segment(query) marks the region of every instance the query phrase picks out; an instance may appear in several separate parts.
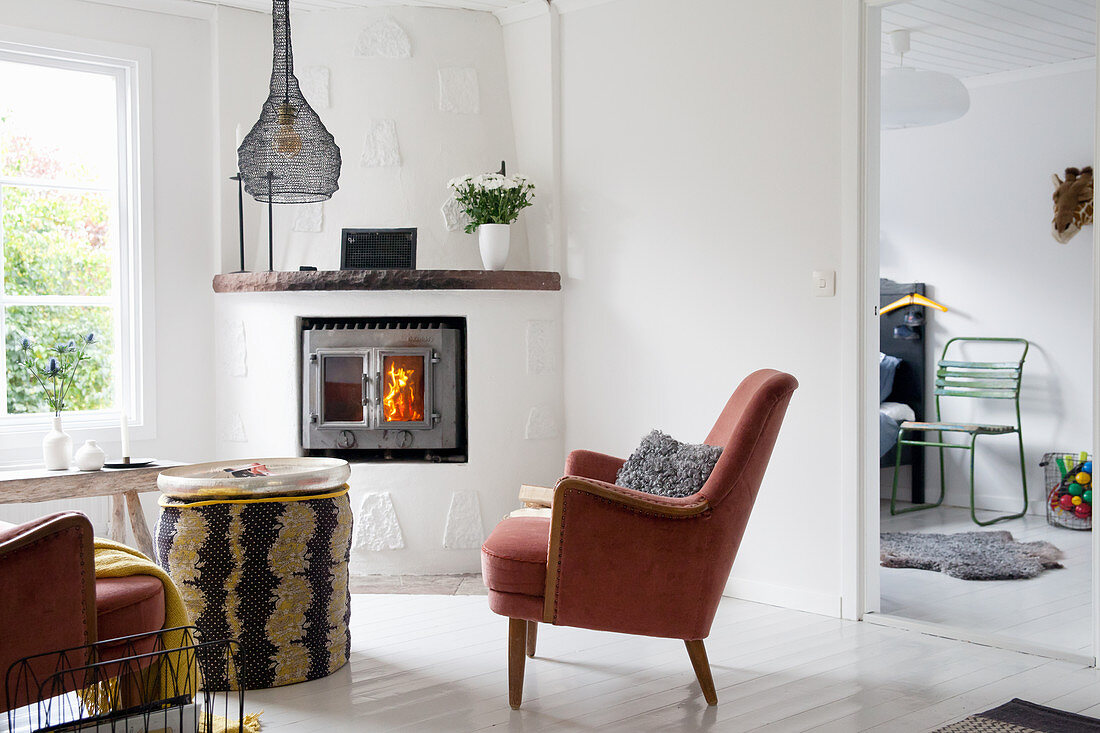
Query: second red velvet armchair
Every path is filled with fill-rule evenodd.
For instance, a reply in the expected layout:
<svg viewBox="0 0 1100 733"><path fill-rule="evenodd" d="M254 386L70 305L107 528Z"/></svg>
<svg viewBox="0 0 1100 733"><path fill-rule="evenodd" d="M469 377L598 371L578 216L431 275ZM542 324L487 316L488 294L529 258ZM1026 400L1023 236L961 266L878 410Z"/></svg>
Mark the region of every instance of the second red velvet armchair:
<svg viewBox="0 0 1100 733"><path fill-rule="evenodd" d="M0 526L0 708L0 712L37 701L25 688L9 686L7 677L10 666L22 658L162 629L165 619L165 599L163 586L157 578L143 575L96 579L92 525L82 513L66 512L46 516L19 526ZM101 661L109 661L132 652L133 646L107 644L98 649ZM152 649L152 639L139 649L142 653ZM40 676L45 680L51 669L40 670Z"/></svg>

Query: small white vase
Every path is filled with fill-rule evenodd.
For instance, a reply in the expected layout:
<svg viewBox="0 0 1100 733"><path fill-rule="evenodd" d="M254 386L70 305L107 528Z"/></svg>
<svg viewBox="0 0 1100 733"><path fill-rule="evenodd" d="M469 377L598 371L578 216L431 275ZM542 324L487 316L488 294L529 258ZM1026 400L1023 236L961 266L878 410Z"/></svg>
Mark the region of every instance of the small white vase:
<svg viewBox="0 0 1100 733"><path fill-rule="evenodd" d="M503 270L508 256L510 241L510 225L504 224L481 224L477 229L481 256L485 269L493 271Z"/></svg>
<svg viewBox="0 0 1100 733"><path fill-rule="evenodd" d="M80 471L97 471L101 469L105 463L106 459L106 453L98 445L96 441L92 440L88 440L77 451L74 458L76 466Z"/></svg>
<svg viewBox="0 0 1100 733"><path fill-rule="evenodd" d="M44 465L47 470L68 470L72 462L72 438L62 430L61 416L55 414L52 418L52 425L51 429L44 438L42 444Z"/></svg>

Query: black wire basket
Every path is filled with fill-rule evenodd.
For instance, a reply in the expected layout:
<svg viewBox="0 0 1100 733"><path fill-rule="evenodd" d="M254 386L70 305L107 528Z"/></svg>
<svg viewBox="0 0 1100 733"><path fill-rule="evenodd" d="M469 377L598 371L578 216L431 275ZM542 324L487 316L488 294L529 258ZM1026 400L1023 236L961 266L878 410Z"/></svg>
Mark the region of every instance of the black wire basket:
<svg viewBox="0 0 1100 733"><path fill-rule="evenodd" d="M5 687L8 733L48 731L85 731L99 733L130 733L136 731L164 731L174 733L201 733L219 729L218 722L228 731L245 731L243 690L208 689L225 685L206 685L203 680L235 680L237 645L233 640L195 642L195 627L188 626L161 630L23 658L7 669Z"/></svg>
<svg viewBox="0 0 1100 733"><path fill-rule="evenodd" d="M1049 525L1080 531L1087 531L1091 529L1091 480L1083 485L1077 481L1078 474L1085 473L1091 475L1091 464L1091 456L1079 453L1052 452L1044 455L1040 465L1044 470L1046 494L1046 517ZM1078 509L1082 505L1087 506L1085 510Z"/></svg>

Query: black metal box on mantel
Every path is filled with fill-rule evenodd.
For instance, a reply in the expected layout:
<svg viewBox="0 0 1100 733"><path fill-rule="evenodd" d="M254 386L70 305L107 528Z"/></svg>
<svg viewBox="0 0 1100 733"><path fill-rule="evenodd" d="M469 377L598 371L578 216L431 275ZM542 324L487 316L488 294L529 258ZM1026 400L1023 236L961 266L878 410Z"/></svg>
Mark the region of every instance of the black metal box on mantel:
<svg viewBox="0 0 1100 733"><path fill-rule="evenodd" d="M344 228L341 233L341 270L370 269L416 269L416 252L417 228L366 229L360 228Z"/></svg>
<svg viewBox="0 0 1100 733"><path fill-rule="evenodd" d="M467 456L466 361L466 320L461 317L407 317L377 318L301 318L302 350L302 403L301 444L305 455L342 457L348 460L406 460L440 462L466 462Z"/></svg>

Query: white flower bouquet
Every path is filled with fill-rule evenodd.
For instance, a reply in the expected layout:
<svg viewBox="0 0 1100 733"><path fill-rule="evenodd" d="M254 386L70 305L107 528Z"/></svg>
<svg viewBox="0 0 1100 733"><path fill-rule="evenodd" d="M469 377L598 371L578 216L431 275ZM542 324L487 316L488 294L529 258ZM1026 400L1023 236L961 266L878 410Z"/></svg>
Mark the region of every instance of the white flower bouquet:
<svg viewBox="0 0 1100 733"><path fill-rule="evenodd" d="M510 224L516 221L521 211L532 205L535 186L529 179L521 175L505 176L498 173L488 173L474 176L468 175L452 179L448 185L452 189L454 198L469 221L464 230L471 234L482 224Z"/></svg>

